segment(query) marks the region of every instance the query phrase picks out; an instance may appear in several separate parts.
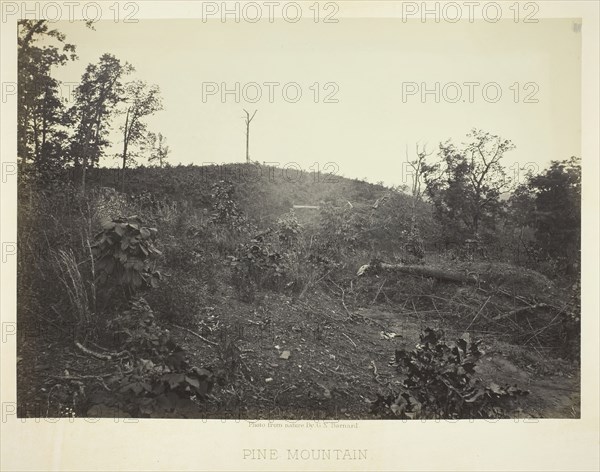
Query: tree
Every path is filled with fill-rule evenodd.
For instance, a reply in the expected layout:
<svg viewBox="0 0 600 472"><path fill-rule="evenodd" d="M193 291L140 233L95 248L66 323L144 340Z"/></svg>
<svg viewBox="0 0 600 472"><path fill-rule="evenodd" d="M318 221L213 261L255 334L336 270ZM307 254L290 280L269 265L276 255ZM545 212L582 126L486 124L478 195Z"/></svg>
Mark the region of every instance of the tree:
<svg viewBox="0 0 600 472"><path fill-rule="evenodd" d="M434 206L438 217L447 229L447 242L453 239L462 239L466 237L479 238L482 227L492 230L502 205L500 198L510 187L510 181L501 163L504 154L515 147L510 141L480 130L474 129L467 135L469 142L458 148L450 141L440 144L439 155L440 162L425 166L424 174L427 194Z"/></svg>
<svg viewBox="0 0 600 472"><path fill-rule="evenodd" d="M406 161L411 170L412 176L412 186L411 191L413 198L411 206L410 223L410 229L407 236L406 246L411 254L419 259L423 259L424 253L423 240L417 222L417 203L422 201L422 188L424 177L428 169L426 159L432 154L427 152L426 145L424 145L421 151L416 143L416 158L409 162L408 147L406 149Z"/></svg>
<svg viewBox="0 0 600 472"><path fill-rule="evenodd" d="M64 128L65 124L64 105L60 95L60 82L50 76L51 68L63 65L69 60L76 60L75 46L65 43L65 35L56 30L49 29L47 20L20 20L18 27L18 99L17 134L18 146L17 153L24 163L33 162L38 170L46 173L62 164L63 154L62 149L66 136ZM54 39L55 44L48 44L42 47L35 44L39 41L51 42Z"/></svg>
<svg viewBox="0 0 600 472"><path fill-rule="evenodd" d="M157 161L160 167L164 167L165 161L169 156L170 152L170 148L166 144L166 138L160 133L156 134L152 133L148 133L148 141L150 145L151 149L151 153L148 159L150 163Z"/></svg>
<svg viewBox="0 0 600 472"><path fill-rule="evenodd" d="M257 110L255 110L251 117L249 113L249 112L244 109L244 111L246 115L245 119L246 129L246 162L250 164L249 146L250 124L256 114Z"/></svg>
<svg viewBox="0 0 600 472"><path fill-rule="evenodd" d="M89 64L84 73L80 84L75 91L75 103L70 111L76 128L71 145L71 155L75 164L81 167L81 185L84 193L87 167L98 163L104 149L109 143L107 136L109 129L109 120L115 110L116 105L123 99L123 87L120 79L125 75L133 71L133 67L127 63L123 64L114 56L110 54L103 54L97 64Z"/></svg>
<svg viewBox="0 0 600 472"><path fill-rule="evenodd" d="M126 114L125 122L121 129L123 133L122 170L122 191L124 191L125 181L125 172L129 155L128 152L131 145L138 143L147 137L147 124L143 121L145 117L153 114L163 108L159 87L155 85L150 86L144 82L139 80L130 82L126 86L123 100L126 105L125 115Z"/></svg>
<svg viewBox="0 0 600 472"><path fill-rule="evenodd" d="M571 274L579 264L580 258L581 224L581 160L575 156L560 162L554 160L548 169L542 174L531 176L527 185L533 197L533 208L531 212L531 219L535 232L537 242L546 255L556 259L563 267L567 274Z"/></svg>
<svg viewBox="0 0 600 472"><path fill-rule="evenodd" d="M432 153L427 153L426 144L420 152L418 143L416 148L416 158L409 161L408 152L408 146L406 150L406 158L407 166L411 169L412 179L411 194L418 200L422 200L422 187L424 174L427 168L426 160Z"/></svg>

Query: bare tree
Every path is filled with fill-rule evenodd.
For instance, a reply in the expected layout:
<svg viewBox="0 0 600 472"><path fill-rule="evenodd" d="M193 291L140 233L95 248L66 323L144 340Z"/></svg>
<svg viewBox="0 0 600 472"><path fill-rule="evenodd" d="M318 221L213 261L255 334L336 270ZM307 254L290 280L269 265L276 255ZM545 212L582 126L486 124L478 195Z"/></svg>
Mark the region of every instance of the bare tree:
<svg viewBox="0 0 600 472"><path fill-rule="evenodd" d="M406 161L412 170L413 171L412 194L416 199L422 199L422 186L424 174L426 167L425 159L430 156L433 152L427 153L426 144L424 145L422 150L420 152L418 142L416 145L416 158L411 161L408 156L408 145L406 148Z"/></svg>
<svg viewBox="0 0 600 472"><path fill-rule="evenodd" d="M413 178L411 191L413 196L411 208L410 221L410 229L407 240L407 248L410 254L417 257L420 261L424 255L423 241L417 223L417 204L423 197L422 186L428 167L426 160L433 152L428 153L426 148L427 144L423 145L422 150L419 150L419 145L417 142L416 147L416 158L409 161L408 146L406 148L406 161L412 170Z"/></svg>
<svg viewBox="0 0 600 472"><path fill-rule="evenodd" d="M151 153L148 159L150 163L157 161L159 166L160 167L164 167L165 161L169 156L170 152L170 147L166 145L166 138L160 133L157 134L153 133L148 133L148 142L151 148Z"/></svg>
<svg viewBox="0 0 600 472"><path fill-rule="evenodd" d="M255 110L251 117L248 111L244 109L244 111L246 115L245 119L246 127L246 162L250 164L249 146L250 124L252 120L256 114L257 110Z"/></svg>

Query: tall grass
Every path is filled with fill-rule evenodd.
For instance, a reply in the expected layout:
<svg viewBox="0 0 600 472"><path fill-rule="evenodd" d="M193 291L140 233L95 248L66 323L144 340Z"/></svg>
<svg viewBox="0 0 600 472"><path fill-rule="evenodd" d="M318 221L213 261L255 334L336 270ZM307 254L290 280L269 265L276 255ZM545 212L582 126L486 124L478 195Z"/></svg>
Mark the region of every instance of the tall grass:
<svg viewBox="0 0 600 472"><path fill-rule="evenodd" d="M77 325L82 326L86 326L90 324L92 320L92 314L90 308L90 301L88 295L85 281L80 270L74 254L72 250L59 250L53 252L53 256L56 262L58 278L68 298L72 316Z"/></svg>

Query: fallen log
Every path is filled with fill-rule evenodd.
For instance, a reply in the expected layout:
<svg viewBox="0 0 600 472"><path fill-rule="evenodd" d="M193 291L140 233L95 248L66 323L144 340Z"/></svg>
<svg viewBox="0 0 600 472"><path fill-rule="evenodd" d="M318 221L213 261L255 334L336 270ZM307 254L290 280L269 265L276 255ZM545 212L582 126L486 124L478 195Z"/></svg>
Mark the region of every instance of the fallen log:
<svg viewBox="0 0 600 472"><path fill-rule="evenodd" d="M357 277L367 273L372 269L380 269L389 271L393 271L410 275L434 278L441 280L458 283L476 283L480 282L480 277L477 273L466 271L456 271L431 267L420 265L410 265L396 264L380 263L373 266L368 264L361 267L357 273Z"/></svg>
<svg viewBox="0 0 600 472"><path fill-rule="evenodd" d="M467 264L463 263L443 266L419 265L395 263L386 263L376 259L358 269L357 276L370 275L381 273L395 273L418 277L430 278L459 285L471 285L484 292L489 293L500 294L513 300L518 300L530 310L530 306L539 305L535 308L556 308L558 301L565 299L568 295L559 289L544 275L528 269L498 262L474 263Z"/></svg>

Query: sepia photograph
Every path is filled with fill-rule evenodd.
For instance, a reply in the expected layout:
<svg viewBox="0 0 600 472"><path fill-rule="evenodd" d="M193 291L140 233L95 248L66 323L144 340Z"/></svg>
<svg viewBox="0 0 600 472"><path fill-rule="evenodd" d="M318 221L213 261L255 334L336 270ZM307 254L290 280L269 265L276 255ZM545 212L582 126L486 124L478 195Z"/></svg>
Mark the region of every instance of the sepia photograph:
<svg viewBox="0 0 600 472"><path fill-rule="evenodd" d="M583 34L588 24L578 15L544 14L547 2L376 2L382 9L360 2L197 2L2 2L3 50L12 54L13 81L2 64L3 143L2 178L4 227L7 183L13 182L14 239L2 237L2 261L15 265L14 276L3 273L2 288L15 287L14 319L3 308L2 343L12 343L15 403L2 401L2 422L73 424L105 420L118 430L152 419L174 420L173 425L240 424L256 438L266 429L271 436L297 429L327 429L329 436L357 433L366 423L399 430L417 424L531 423L540 426L547 420L566 420L574 426L584 417L582 384L587 381L597 404L597 373L587 378L585 360L599 366L582 351L585 317L598 318L597 306L582 311L582 287L586 276L597 276L598 234L591 234L591 251L584 246L584 220L598 230L597 155L585 155ZM396 470L400 463L378 466L372 450L343 441L275 446L249 441L235 450L236 457L252 471L285 460L288 467ZM472 469L449 458L446 468ZM599 130L586 128L595 143ZM164 463L151 470L172 470Z"/></svg>

